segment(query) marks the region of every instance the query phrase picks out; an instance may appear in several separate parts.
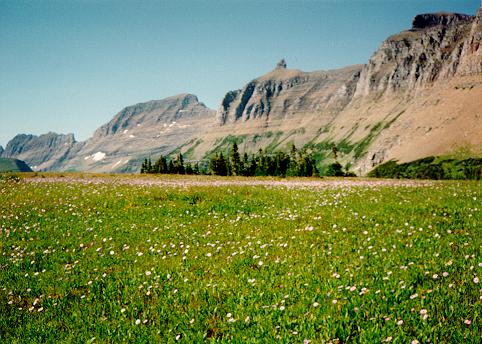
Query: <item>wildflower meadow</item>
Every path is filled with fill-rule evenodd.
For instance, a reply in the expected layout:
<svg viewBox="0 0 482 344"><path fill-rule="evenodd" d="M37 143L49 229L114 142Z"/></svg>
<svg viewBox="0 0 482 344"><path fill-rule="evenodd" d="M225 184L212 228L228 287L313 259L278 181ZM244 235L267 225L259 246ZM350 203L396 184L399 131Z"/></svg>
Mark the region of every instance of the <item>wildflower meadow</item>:
<svg viewBox="0 0 482 344"><path fill-rule="evenodd" d="M54 178L28 177L0 182L0 343L94 342L171 343L229 342L332 343L481 343L482 329L482 183L475 181L394 181L326 179L263 179L257 184L249 178L193 177L98 177L82 175L73 178L58 176Z"/></svg>

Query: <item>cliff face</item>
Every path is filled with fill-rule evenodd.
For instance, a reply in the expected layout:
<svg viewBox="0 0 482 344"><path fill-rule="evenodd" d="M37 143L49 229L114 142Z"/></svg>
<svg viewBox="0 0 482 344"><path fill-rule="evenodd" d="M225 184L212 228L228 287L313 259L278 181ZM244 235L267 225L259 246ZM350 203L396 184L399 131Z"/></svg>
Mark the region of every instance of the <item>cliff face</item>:
<svg viewBox="0 0 482 344"><path fill-rule="evenodd" d="M467 75L475 75L482 74L482 5L478 11L476 16L473 21L470 32L465 40L464 45L462 49L460 60L460 65L458 69L458 74L462 76Z"/></svg>
<svg viewBox="0 0 482 344"><path fill-rule="evenodd" d="M4 151L4 149L0 144L0 157L1 157Z"/></svg>
<svg viewBox="0 0 482 344"><path fill-rule="evenodd" d="M355 95L357 97L388 95L389 96L395 92L403 92L409 95L415 94L420 88L428 86L434 82L450 79L456 74L460 65L462 53L465 47L474 23L474 16L455 14L424 14L414 17L412 29L390 37L384 42L379 49L370 59L362 71Z"/></svg>
<svg viewBox="0 0 482 344"><path fill-rule="evenodd" d="M76 142L73 134L58 134L50 132L39 136L22 134L15 136L7 145L2 155L5 158L16 158L24 161L35 170L42 171L58 169L69 155L74 153L79 144Z"/></svg>
<svg viewBox="0 0 482 344"><path fill-rule="evenodd" d="M350 100L362 66L354 66L332 71L303 72L298 70L287 69L284 61L276 69L261 77L251 81L242 89L228 92L223 99L217 114L218 123L222 125L251 120L261 120L266 122L284 119L304 113L322 112L331 117L336 115Z"/></svg>
<svg viewBox="0 0 482 344"><path fill-rule="evenodd" d="M180 147L194 143L200 133L208 126L214 122L214 111L208 108L193 95L189 94L183 94L172 97L141 103L124 108L108 123L100 127L75 155L63 163L63 169L93 171L112 171L133 172L137 171L143 158L150 156L157 158L159 154L168 154Z"/></svg>

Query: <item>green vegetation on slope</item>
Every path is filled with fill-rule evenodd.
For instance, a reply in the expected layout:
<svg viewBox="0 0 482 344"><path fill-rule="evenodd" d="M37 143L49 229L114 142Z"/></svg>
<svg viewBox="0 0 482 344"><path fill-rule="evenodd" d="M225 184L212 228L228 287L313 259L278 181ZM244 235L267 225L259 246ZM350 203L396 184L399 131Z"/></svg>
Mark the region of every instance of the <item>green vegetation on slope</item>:
<svg viewBox="0 0 482 344"><path fill-rule="evenodd" d="M206 342L213 341L259 342L329 342L378 343L383 342L478 343L482 335L480 277L482 272L480 224L482 220L480 182L437 182L428 187L355 187L320 189L307 188L230 186L222 187L185 186L179 178L179 187L130 185L111 183L91 183L87 179L81 183L51 183L21 182L14 185L0 184L0 341L4 343L85 342Z"/></svg>
<svg viewBox="0 0 482 344"><path fill-rule="evenodd" d="M209 151L205 153L205 159L209 159L216 154L218 154L222 153L225 155L229 154L229 149L235 142L238 146L239 145L244 142L245 138L246 140L247 135L228 135L222 139L218 139L214 144L214 148Z"/></svg>
<svg viewBox="0 0 482 344"><path fill-rule="evenodd" d="M469 179L480 180L482 176L482 158L471 158L462 160L440 157L429 157L406 163L398 164L394 161L389 161L374 168L368 175L369 177L388 178L426 179L433 179L437 180L444 179Z"/></svg>
<svg viewBox="0 0 482 344"><path fill-rule="evenodd" d="M30 168L24 161L12 158L0 158L0 173L5 172L33 172Z"/></svg>

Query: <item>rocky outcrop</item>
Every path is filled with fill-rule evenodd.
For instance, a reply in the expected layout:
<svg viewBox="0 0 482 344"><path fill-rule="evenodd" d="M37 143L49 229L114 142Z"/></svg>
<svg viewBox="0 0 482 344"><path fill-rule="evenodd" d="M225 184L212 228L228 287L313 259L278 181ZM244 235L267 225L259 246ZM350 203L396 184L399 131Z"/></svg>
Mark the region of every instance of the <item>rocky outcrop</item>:
<svg viewBox="0 0 482 344"><path fill-rule="evenodd" d="M304 113L324 113L330 117L335 116L349 101L354 90L354 84L357 79L362 66L353 66L338 70L329 71L305 72L297 70L286 69L286 63L283 59L274 70L265 75L250 82L242 89L228 92L223 99L217 113L218 123L222 125L251 120L272 121L281 120Z"/></svg>
<svg viewBox="0 0 482 344"><path fill-rule="evenodd" d="M206 107L194 94L181 94L160 100L155 100L126 107L114 116L112 120L99 128L92 137L85 142L80 150L63 164L63 169L93 171L109 171L132 172L138 171L142 159L149 156L157 157L161 154L167 155L179 148L194 143L201 133L214 122L214 111Z"/></svg>
<svg viewBox="0 0 482 344"><path fill-rule="evenodd" d="M473 16L463 14L453 13L447 13L444 12L440 13L430 13L417 15L413 20L412 27L414 29L424 29L439 25L442 26L453 26L458 25L462 23L470 22L473 20Z"/></svg>
<svg viewBox="0 0 482 344"><path fill-rule="evenodd" d="M1 157L19 159L24 161L35 170L40 171L54 170L60 167L69 155L75 153L75 149L80 145L76 142L73 134L58 134L51 132L38 136L33 135L19 134L9 141Z"/></svg>
<svg viewBox="0 0 482 344"><path fill-rule="evenodd" d="M475 17L466 15L444 13L442 14L427 14L416 16L413 22L413 29L390 37L384 41L378 51L371 57L366 66L362 70L355 97L379 96L386 95L390 96L395 92L402 92L409 96L415 94L419 89L429 86L434 82L450 79L456 74L459 68L465 68L460 65L462 52L468 49L467 45L475 45L468 42L471 29L478 30L473 28Z"/></svg>
<svg viewBox="0 0 482 344"><path fill-rule="evenodd" d="M469 75L473 75L482 74L482 5L478 11L476 16L472 23L470 32L464 43L460 58L460 64L458 68L457 73L462 76Z"/></svg>
<svg viewBox="0 0 482 344"><path fill-rule="evenodd" d="M0 144L0 157L1 157L4 151L4 149Z"/></svg>
<svg viewBox="0 0 482 344"><path fill-rule="evenodd" d="M285 69L287 68L287 64L285 60L286 59L281 59L278 63L277 62L276 69Z"/></svg>

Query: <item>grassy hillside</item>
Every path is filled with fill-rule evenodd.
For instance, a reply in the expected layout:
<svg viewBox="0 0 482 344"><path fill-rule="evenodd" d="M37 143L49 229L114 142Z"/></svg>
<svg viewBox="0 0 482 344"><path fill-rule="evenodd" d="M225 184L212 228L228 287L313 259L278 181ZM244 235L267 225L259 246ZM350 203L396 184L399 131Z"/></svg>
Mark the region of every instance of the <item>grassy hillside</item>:
<svg viewBox="0 0 482 344"><path fill-rule="evenodd" d="M10 158L0 158L0 173L5 172L33 172L30 168L24 161L16 159Z"/></svg>
<svg viewBox="0 0 482 344"><path fill-rule="evenodd" d="M387 178L428 179L434 179L438 180L443 179L467 179L480 180L482 177L482 158L468 158L463 160L444 157L429 157L406 163L398 164L394 161L389 161L378 166L368 173L368 177Z"/></svg>
<svg viewBox="0 0 482 344"><path fill-rule="evenodd" d="M0 185L0 342L7 343L82 342L197 343L210 341L308 343L376 343L392 341L398 343L478 343L482 335L481 275L482 271L480 226L482 190L480 182L414 182L389 186L351 187L336 180L324 187L274 186L219 186L220 177L208 186L182 183L185 178L177 178L178 184L155 186L138 183L133 177L131 185L83 176L75 182L64 177L65 181L49 182L50 178L25 179L11 187L6 183Z"/></svg>

